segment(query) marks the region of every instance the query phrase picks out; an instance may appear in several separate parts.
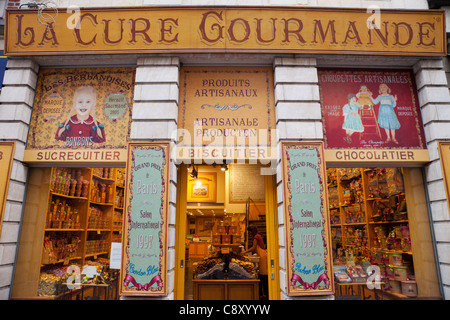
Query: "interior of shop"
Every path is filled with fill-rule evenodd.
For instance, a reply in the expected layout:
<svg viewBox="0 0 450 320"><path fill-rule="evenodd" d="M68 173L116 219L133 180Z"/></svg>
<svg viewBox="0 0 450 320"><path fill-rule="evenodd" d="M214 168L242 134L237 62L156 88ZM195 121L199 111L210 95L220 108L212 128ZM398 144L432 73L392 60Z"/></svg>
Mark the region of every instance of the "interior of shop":
<svg viewBox="0 0 450 320"><path fill-rule="evenodd" d="M428 212L421 168L362 167L358 168L328 168L327 183L336 299L401 299L434 298L439 296L428 218ZM119 299L117 282L119 270L111 265L112 244L121 242L126 173L124 168L37 168L30 168L26 202L12 296L13 299ZM267 249L268 231L266 202L267 192L264 176L259 175L260 166L239 164L181 166L187 173L186 203L184 299L222 299L226 293L228 299L269 299L267 283L267 256L260 250L249 251L253 246L255 232L247 232L253 226ZM70 288L66 285L70 276L70 283L80 283L81 287ZM373 291L368 289L368 280L375 286Z"/></svg>
<svg viewBox="0 0 450 320"><path fill-rule="evenodd" d="M186 256L185 299L250 299L255 300L268 298L266 255L267 242L264 176L260 175L260 166L256 165L235 164L192 166L188 167L186 241ZM262 241L253 249L255 233Z"/></svg>

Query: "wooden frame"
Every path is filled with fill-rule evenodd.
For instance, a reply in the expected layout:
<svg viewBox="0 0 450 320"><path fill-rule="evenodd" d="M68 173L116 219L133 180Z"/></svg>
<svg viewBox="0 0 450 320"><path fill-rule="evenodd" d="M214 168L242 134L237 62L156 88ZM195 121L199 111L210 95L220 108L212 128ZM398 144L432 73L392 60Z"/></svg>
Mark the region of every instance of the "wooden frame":
<svg viewBox="0 0 450 320"><path fill-rule="evenodd" d="M121 274L120 281L120 295L137 296L167 296L167 262L168 240L168 217L170 149L170 143L129 143L128 148L127 175L125 193L125 213L126 217L123 230Z"/></svg>
<svg viewBox="0 0 450 320"><path fill-rule="evenodd" d="M213 172L199 172L196 179L188 176L188 189L187 202L216 202L217 194L217 173Z"/></svg>
<svg viewBox="0 0 450 320"><path fill-rule="evenodd" d="M7 196L8 194L10 177L12 169L14 155L15 149L15 142L11 141L0 141L0 166L3 170L0 170L0 234L1 234L3 218L4 218L4 211L5 209Z"/></svg>
<svg viewBox="0 0 450 320"><path fill-rule="evenodd" d="M282 142L281 148L284 202L286 245L286 256L287 294L292 296L311 295L328 295L334 293L334 282L332 270L331 244L327 193L326 186L325 162L323 155L323 142L312 142L303 141L299 142Z"/></svg>
<svg viewBox="0 0 450 320"><path fill-rule="evenodd" d="M444 181L446 193L447 202L449 210L449 214L450 212L450 141L439 141L438 144L439 153L440 157L440 162Z"/></svg>

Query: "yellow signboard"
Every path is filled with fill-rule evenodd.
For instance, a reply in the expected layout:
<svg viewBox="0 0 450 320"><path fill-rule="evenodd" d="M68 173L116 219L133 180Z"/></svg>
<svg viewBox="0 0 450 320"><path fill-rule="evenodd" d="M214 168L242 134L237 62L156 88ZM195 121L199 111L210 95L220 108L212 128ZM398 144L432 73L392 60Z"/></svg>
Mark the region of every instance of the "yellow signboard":
<svg viewBox="0 0 450 320"><path fill-rule="evenodd" d="M450 141L439 141L438 145L440 157L442 171L445 185L446 195L448 207L450 213Z"/></svg>
<svg viewBox="0 0 450 320"><path fill-rule="evenodd" d="M273 73L271 68L263 67L214 67L210 68L198 67L190 67L181 69L180 102L179 109L177 159L207 159L212 161L226 159L257 159L261 161L269 160L275 157L276 153L274 100L273 95Z"/></svg>
<svg viewBox="0 0 450 320"><path fill-rule="evenodd" d="M15 147L15 143L6 141L0 141L0 168L2 168L0 171L0 233L1 235L1 230L4 213L8 191L9 182L13 163L13 159Z"/></svg>
<svg viewBox="0 0 450 320"><path fill-rule="evenodd" d="M76 54L93 54L135 52L251 52L365 54L444 56L446 51L445 14L443 10L379 10L379 12L361 9L272 7L200 7L190 6L185 7L86 8L77 12L61 9L56 13L52 11L43 11L47 19L42 19L39 12L35 10L7 10L6 16L5 51L7 55Z"/></svg>

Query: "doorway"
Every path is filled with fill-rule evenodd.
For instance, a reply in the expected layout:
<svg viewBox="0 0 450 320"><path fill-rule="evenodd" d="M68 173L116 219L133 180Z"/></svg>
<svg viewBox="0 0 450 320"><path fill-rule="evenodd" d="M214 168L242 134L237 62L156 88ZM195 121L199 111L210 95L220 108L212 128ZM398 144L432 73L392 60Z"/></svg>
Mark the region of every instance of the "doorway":
<svg viewBox="0 0 450 320"><path fill-rule="evenodd" d="M203 300L207 294L207 299L270 299L275 300L279 298L278 253L276 189L275 176L260 176L260 165L240 164L216 165L187 165L183 164L178 167L176 238L175 257L176 261L175 276L175 300ZM246 231L251 226L256 227L265 244L267 255L262 262L267 265L267 277L260 273L261 259L258 254L248 251L253 245L253 236Z"/></svg>

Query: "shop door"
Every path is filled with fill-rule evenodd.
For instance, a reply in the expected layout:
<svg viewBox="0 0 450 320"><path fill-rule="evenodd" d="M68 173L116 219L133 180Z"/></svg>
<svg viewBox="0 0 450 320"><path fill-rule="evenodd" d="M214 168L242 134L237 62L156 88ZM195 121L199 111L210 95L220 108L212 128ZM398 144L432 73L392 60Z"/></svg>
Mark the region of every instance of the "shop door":
<svg viewBox="0 0 450 320"><path fill-rule="evenodd" d="M185 281L187 264L186 257L187 205L187 196L188 166L183 164L178 167L177 199L176 222L175 268L175 281L174 298L177 300L185 300L186 283ZM279 280L278 257L278 225L277 212L276 189L276 176L265 176L265 196L266 218L267 246L268 284L268 296L270 300L279 300Z"/></svg>

